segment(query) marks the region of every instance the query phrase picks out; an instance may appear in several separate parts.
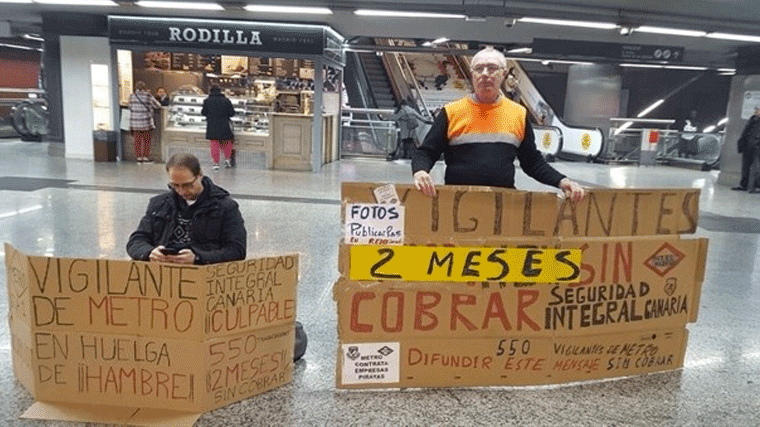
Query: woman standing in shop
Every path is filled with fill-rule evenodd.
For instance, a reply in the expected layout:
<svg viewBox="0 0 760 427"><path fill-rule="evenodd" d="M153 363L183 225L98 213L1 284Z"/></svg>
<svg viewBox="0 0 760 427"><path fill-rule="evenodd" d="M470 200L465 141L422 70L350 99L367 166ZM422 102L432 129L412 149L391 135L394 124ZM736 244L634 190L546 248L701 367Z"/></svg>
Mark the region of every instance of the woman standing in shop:
<svg viewBox="0 0 760 427"><path fill-rule="evenodd" d="M135 91L131 94L129 99L130 119L130 126L133 138L135 155L137 162L150 162L150 154L152 131L155 127L153 116L153 112L161 106L150 92L146 90L145 82L139 81L135 85Z"/></svg>
<svg viewBox="0 0 760 427"><path fill-rule="evenodd" d="M209 146L213 164L212 169L219 170L220 152L220 147L224 149L225 159L225 168L232 168L231 160L234 137L231 127L230 118L236 114L231 102L221 91L218 85L211 86L210 95L204 100L201 114L207 118L206 137L209 141Z"/></svg>

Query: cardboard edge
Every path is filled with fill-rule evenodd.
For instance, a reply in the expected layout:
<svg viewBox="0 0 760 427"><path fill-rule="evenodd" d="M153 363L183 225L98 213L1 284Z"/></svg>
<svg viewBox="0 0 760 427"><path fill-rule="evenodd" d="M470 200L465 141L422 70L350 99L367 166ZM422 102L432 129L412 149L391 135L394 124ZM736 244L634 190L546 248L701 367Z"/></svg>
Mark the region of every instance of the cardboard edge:
<svg viewBox="0 0 760 427"><path fill-rule="evenodd" d="M707 255L707 252L709 244L709 239L705 238L700 238L698 244L698 258L693 290L692 304L690 308L690 315L689 322L693 323L697 321L701 299L702 287L705 275Z"/></svg>
<svg viewBox="0 0 760 427"><path fill-rule="evenodd" d="M32 404L19 418L53 421L83 422L92 423L105 423L151 427L175 426L180 427L191 427L202 414L196 413L187 413L168 410L152 410L143 408L91 405L37 401Z"/></svg>

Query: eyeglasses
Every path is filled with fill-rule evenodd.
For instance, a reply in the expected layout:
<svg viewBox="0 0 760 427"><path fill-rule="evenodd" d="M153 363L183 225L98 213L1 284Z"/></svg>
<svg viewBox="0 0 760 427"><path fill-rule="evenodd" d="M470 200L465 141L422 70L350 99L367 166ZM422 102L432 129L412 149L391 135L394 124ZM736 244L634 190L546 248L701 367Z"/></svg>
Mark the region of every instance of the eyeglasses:
<svg viewBox="0 0 760 427"><path fill-rule="evenodd" d="M198 176L194 176L196 177L192 181L185 183L180 184L174 183L168 183L168 188L175 191L185 190L189 190L191 189L198 178Z"/></svg>
<svg viewBox="0 0 760 427"><path fill-rule="evenodd" d="M483 74L486 70L489 74L493 74L498 72L502 70L502 68L497 65L491 64L480 64L473 67L472 66L472 70L478 74Z"/></svg>

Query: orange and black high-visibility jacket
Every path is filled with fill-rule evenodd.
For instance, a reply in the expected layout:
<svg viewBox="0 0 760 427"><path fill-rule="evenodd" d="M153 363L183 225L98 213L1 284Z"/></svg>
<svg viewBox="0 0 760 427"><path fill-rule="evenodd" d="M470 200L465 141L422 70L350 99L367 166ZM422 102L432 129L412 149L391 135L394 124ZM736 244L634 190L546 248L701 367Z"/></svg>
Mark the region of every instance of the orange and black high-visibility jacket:
<svg viewBox="0 0 760 427"><path fill-rule="evenodd" d="M446 165L445 183L451 185L478 185L514 188L514 159L518 159L524 172L541 183L557 187L564 176L548 164L536 147L533 130L527 119L527 112L524 107L500 95L496 104L481 104L469 97L447 104L436 117L432 126L423 143L415 153L412 162L413 173L421 170L430 171L443 152Z"/></svg>

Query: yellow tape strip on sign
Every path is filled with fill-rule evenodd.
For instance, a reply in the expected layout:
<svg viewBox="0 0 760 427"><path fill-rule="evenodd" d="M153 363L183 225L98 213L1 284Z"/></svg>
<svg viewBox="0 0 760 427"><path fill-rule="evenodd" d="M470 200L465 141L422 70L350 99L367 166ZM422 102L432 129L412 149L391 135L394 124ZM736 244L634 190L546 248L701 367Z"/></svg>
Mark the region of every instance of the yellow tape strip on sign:
<svg viewBox="0 0 760 427"><path fill-rule="evenodd" d="M462 282L481 281L527 282L538 283L578 283L580 274L581 249L498 248L494 247L441 247L419 246L379 246L357 245L350 248L350 280L444 281Z"/></svg>

